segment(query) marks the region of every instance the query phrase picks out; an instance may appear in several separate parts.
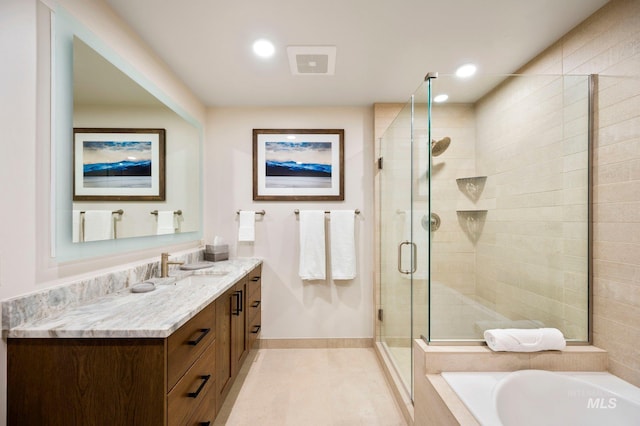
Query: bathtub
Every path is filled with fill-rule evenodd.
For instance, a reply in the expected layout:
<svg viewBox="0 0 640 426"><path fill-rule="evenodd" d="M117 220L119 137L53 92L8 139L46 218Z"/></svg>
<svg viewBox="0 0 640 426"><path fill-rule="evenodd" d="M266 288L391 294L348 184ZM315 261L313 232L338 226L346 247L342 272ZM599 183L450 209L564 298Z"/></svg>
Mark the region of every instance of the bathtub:
<svg viewBox="0 0 640 426"><path fill-rule="evenodd" d="M552 372L540 370L522 370L513 372L442 372L442 376L481 425L490 426L502 426L557 425L562 426L581 425L640 425L640 389L611 374L602 372Z"/></svg>

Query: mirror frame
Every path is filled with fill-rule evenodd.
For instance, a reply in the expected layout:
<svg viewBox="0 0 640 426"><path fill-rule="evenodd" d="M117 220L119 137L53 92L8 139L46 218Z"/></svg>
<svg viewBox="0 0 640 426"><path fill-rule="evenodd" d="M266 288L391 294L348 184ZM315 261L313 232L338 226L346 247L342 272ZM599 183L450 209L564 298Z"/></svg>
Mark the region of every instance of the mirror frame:
<svg viewBox="0 0 640 426"><path fill-rule="evenodd" d="M59 262L65 262L146 249L201 240L203 233L203 126L170 97L159 89L153 82L120 56L102 40L58 5L55 11L54 29L52 33L52 92L51 191L51 256ZM157 235L91 242L72 243L72 201L73 185L72 181L73 135L73 40L74 36L79 38L173 111L196 128L199 140L199 187L196 195L200 198L199 211L198 231L175 234Z"/></svg>

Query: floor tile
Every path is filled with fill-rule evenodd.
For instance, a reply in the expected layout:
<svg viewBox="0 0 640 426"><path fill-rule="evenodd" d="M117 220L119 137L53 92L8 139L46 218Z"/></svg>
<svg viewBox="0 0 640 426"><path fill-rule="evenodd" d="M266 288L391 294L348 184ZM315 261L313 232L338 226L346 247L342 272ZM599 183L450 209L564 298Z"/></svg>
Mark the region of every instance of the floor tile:
<svg viewBox="0 0 640 426"><path fill-rule="evenodd" d="M389 388L375 354L372 348L337 348L333 349L261 349L254 352L246 362L216 420L215 425L242 426L256 425L265 426L353 426L358 425L377 426L407 426Z"/></svg>

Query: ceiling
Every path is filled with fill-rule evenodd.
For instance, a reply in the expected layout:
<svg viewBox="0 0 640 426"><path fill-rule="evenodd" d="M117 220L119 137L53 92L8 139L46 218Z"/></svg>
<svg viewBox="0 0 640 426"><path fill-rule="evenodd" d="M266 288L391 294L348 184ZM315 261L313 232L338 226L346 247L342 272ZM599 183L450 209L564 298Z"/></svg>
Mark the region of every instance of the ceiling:
<svg viewBox="0 0 640 426"><path fill-rule="evenodd" d="M405 102L422 81L427 72L452 73L461 64L472 62L477 65L479 74L511 74L602 6L607 0L260 0L105 0L207 106L349 106L370 105L377 102ZM286 46L337 46L335 75L291 75ZM257 38L267 38L275 44L276 54L268 60L254 56L251 46Z"/></svg>

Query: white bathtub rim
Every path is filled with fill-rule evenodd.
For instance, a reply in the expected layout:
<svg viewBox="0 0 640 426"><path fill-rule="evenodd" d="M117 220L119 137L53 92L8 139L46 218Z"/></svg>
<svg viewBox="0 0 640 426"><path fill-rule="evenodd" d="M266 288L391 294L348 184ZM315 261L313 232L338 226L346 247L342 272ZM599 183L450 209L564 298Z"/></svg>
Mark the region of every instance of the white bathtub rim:
<svg viewBox="0 0 640 426"><path fill-rule="evenodd" d="M496 371L476 372L444 372L440 374L472 415L483 425L501 425L497 412L494 407L493 396L493 391L496 385L503 379L514 372ZM605 389L614 393L623 393L626 399L640 403L640 389L618 377L608 372L596 371L554 371L553 373L571 376L576 378L582 376L584 381L596 383ZM480 390L477 385L478 378L484 382L484 387ZM476 381L474 385L469 386L469 380Z"/></svg>
<svg viewBox="0 0 640 426"><path fill-rule="evenodd" d="M613 391L608 387L583 379L581 375L575 376L544 370L518 370L507 375L497 383L492 392L493 407L500 421L507 420L508 425L571 424L589 425L614 424L635 425L640 413L640 403L622 392ZM563 407L560 411L533 409L531 403L535 403L539 406L541 402L543 407L557 407L557 401ZM534 391L533 399L527 399L519 390L526 386L525 391ZM592 400L598 405L589 407L587 402ZM579 394L573 397L569 394L573 389ZM554 399L554 391L559 393ZM542 394L542 400L537 399Z"/></svg>

